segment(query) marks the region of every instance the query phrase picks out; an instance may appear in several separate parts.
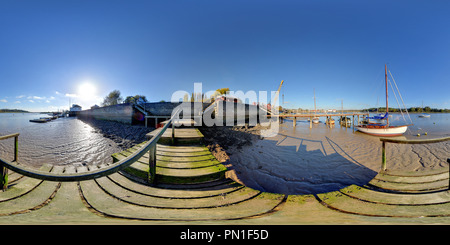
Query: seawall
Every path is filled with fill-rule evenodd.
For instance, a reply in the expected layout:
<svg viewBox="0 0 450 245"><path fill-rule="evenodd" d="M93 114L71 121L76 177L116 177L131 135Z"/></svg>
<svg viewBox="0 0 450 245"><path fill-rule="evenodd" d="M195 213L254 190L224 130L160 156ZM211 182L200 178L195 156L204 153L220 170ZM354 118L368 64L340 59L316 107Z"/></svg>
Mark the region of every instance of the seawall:
<svg viewBox="0 0 450 245"><path fill-rule="evenodd" d="M131 103L124 104L120 104L111 106L107 106L98 108L85 110L78 112L77 116L80 117L97 119L98 120L104 120L115 121L127 124L138 124L139 118L143 118L143 115L135 109Z"/></svg>
<svg viewBox="0 0 450 245"><path fill-rule="evenodd" d="M78 112L77 115L78 117L98 119L99 120L105 120L121 122L122 123L135 125L136 124L145 124L145 118L143 114L130 103L121 104L85 110ZM165 116L170 117L173 109L183 103L179 102L175 103L169 102L155 102L153 103L146 103L141 105L141 108L145 109L149 116ZM182 105L185 107L191 107L190 114L201 114L201 111L196 111L194 108L196 103L200 103L199 108L202 110L207 107L210 103L193 102L195 103L189 103ZM149 120L150 126L154 126L154 120ZM167 120L162 118L159 120ZM183 111L189 111L188 109Z"/></svg>

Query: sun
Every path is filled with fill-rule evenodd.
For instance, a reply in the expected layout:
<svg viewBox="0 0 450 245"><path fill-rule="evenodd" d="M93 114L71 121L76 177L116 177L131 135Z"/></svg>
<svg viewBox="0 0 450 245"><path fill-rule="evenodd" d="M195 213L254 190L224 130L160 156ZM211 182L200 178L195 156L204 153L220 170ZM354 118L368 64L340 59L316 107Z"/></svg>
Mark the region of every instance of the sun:
<svg viewBox="0 0 450 245"><path fill-rule="evenodd" d="M78 96L83 99L92 99L96 94L96 88L92 83L88 82L83 82L85 83L80 84L78 88Z"/></svg>

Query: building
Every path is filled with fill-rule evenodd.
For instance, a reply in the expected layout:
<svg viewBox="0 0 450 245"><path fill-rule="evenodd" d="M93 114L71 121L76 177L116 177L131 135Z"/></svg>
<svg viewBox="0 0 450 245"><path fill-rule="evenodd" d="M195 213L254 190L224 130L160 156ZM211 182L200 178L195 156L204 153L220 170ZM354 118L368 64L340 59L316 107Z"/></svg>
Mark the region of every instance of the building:
<svg viewBox="0 0 450 245"><path fill-rule="evenodd" d="M82 107L76 104L73 104L71 108L70 109L69 113L69 117L72 117L78 115L76 114L82 110Z"/></svg>

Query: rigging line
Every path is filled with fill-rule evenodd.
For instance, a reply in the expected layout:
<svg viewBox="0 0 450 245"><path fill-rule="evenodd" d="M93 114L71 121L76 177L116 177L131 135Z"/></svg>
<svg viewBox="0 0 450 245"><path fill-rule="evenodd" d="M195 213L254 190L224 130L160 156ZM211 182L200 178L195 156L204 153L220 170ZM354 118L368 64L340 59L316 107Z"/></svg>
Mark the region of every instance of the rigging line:
<svg viewBox="0 0 450 245"><path fill-rule="evenodd" d="M376 88L373 90L371 96L369 98L371 99L375 97L375 95L381 91L382 91L382 86L383 88L384 83L379 82L375 82L375 84L377 84ZM378 81L379 78L380 80L381 74L383 74L384 70L385 69L380 69L374 81ZM379 104L378 106L377 104L377 110L378 108ZM370 108L370 105L369 106Z"/></svg>
<svg viewBox="0 0 450 245"><path fill-rule="evenodd" d="M396 94L394 90L391 82L390 79L388 80L392 90L395 98L396 100L401 113L404 120L406 123L406 119L404 115L401 107L397 98Z"/></svg>
<svg viewBox="0 0 450 245"><path fill-rule="evenodd" d="M390 71L391 70L388 70L391 77L398 92L401 100L408 116L409 118L411 123L413 123L411 118L405 105L400 92L398 88L394 78L393 77L393 76Z"/></svg>

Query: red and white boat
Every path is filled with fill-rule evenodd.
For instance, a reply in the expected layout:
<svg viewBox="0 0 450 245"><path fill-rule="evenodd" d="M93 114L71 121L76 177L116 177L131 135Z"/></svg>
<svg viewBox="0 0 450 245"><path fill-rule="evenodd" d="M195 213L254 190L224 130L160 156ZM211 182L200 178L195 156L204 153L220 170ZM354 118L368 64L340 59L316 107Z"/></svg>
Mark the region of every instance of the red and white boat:
<svg viewBox="0 0 450 245"><path fill-rule="evenodd" d="M364 124L356 126L354 127L359 131L370 135L381 136L398 136L403 135L406 131L408 129L406 128L412 124L408 125L395 126L389 125L389 115L388 110L389 112L388 103L388 94L387 73L387 67L385 64L385 71L386 93L386 124L372 123Z"/></svg>
<svg viewBox="0 0 450 245"><path fill-rule="evenodd" d="M372 135L377 136L398 136L402 135L406 132L407 128L410 125L394 126L390 126L382 124L366 124L364 125L360 125L356 126L356 129L361 132Z"/></svg>

